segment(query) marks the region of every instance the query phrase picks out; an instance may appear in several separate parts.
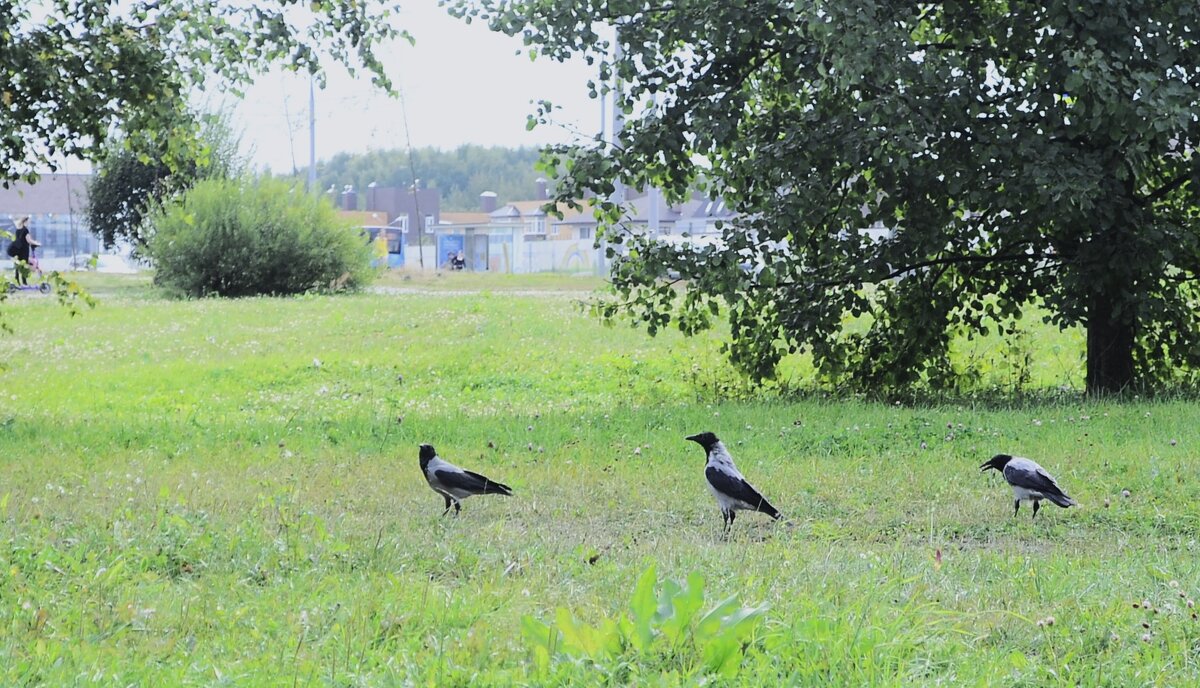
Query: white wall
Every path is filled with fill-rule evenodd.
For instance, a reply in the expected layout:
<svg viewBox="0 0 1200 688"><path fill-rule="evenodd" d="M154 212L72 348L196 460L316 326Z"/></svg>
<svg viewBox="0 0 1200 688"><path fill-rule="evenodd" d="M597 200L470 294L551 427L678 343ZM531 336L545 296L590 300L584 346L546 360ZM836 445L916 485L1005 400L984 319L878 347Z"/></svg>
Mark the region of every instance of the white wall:
<svg viewBox="0 0 1200 688"><path fill-rule="evenodd" d="M525 242L525 267L527 272L566 272L589 273L594 270L595 258L595 250L591 240L570 239L530 242Z"/></svg>
<svg viewBox="0 0 1200 688"><path fill-rule="evenodd" d="M552 272L577 273L593 273L597 269L596 262L598 250L593 247L593 240L589 239L547 240L525 241L519 234L513 243L492 242L490 247L491 265L498 271L517 273Z"/></svg>
<svg viewBox="0 0 1200 688"><path fill-rule="evenodd" d="M594 248L592 238L552 240L532 239L526 241L524 231L518 230L510 234L478 235L476 241L482 241L486 235L488 271L499 273L513 273L520 274L542 272L601 274L604 269L601 250ZM442 269L436 255L437 249L427 246L425 255L427 271ZM410 246L407 251L406 269L419 269L417 246Z"/></svg>

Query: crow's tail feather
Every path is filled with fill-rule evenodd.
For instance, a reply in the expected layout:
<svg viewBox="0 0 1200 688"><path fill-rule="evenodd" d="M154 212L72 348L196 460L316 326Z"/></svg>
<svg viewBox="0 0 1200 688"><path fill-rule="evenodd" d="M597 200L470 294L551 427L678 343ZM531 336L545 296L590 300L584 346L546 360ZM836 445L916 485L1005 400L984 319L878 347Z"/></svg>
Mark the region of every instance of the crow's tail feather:
<svg viewBox="0 0 1200 688"><path fill-rule="evenodd" d="M493 482L489 480L485 482L482 494L498 494L506 496L512 496L512 492L510 487L502 483Z"/></svg>
<svg viewBox="0 0 1200 688"><path fill-rule="evenodd" d="M1046 498L1060 507L1065 508L1078 504L1076 501L1065 495L1059 495L1047 494Z"/></svg>
<svg viewBox="0 0 1200 688"><path fill-rule="evenodd" d="M473 494L499 494L507 496L512 496L511 488L505 484L494 481L481 474L468 471L463 471L459 485Z"/></svg>
<svg viewBox="0 0 1200 688"><path fill-rule="evenodd" d="M763 500L758 505L757 511L765 514L776 520L781 519L781 513L765 500Z"/></svg>

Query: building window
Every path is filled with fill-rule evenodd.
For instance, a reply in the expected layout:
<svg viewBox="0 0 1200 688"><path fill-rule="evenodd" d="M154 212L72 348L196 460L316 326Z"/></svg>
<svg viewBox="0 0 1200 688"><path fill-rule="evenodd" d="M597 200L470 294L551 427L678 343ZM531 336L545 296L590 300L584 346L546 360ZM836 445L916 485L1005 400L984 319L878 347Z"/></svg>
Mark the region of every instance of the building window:
<svg viewBox="0 0 1200 688"><path fill-rule="evenodd" d="M403 234L399 231L395 229L383 229L387 242L388 252L392 254L398 254L402 253Z"/></svg>
<svg viewBox="0 0 1200 688"><path fill-rule="evenodd" d="M591 227L579 228L579 239L592 239L593 231Z"/></svg>

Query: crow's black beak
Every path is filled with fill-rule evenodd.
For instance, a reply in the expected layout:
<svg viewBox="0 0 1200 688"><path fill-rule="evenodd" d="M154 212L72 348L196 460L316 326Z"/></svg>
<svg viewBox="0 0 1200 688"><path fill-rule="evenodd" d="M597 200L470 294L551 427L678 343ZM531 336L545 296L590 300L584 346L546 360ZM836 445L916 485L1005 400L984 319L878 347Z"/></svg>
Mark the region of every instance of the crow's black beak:
<svg viewBox="0 0 1200 688"><path fill-rule="evenodd" d="M989 462L982 465L981 466L981 472L984 472L989 469L995 469L996 467Z"/></svg>
<svg viewBox="0 0 1200 688"><path fill-rule="evenodd" d="M693 436L689 436L685 437L686 440L695 442L699 443L700 441L700 435L691 435Z"/></svg>

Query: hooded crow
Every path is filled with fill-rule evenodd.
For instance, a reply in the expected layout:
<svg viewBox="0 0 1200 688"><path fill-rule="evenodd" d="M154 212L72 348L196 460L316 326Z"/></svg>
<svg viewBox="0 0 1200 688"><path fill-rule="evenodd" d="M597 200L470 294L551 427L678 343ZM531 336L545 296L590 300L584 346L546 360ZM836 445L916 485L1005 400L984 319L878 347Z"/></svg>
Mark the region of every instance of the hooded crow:
<svg viewBox="0 0 1200 688"><path fill-rule="evenodd" d="M445 503L444 517L454 506L456 515L461 512L461 500L474 495L491 494L512 495L511 489L506 485L493 481L482 475L462 469L441 459L431 444L421 444L419 456L421 469L431 489L443 496Z"/></svg>
<svg viewBox="0 0 1200 688"><path fill-rule="evenodd" d="M685 437L705 448L707 460L705 474L709 489L717 500L725 523L724 532L728 532L734 521L737 510L759 511L768 515L774 519L779 519L781 515L756 489L749 484L735 466L731 456L721 441L711 431Z"/></svg>
<svg viewBox="0 0 1200 688"><path fill-rule="evenodd" d="M1053 477L1038 464L1030 459L1003 454L998 454L981 466L981 472L991 469L998 470L1012 487L1014 498L1014 517L1016 517L1022 500L1032 501L1033 507L1033 518L1035 518L1039 508L1040 500L1046 499L1063 508L1078 504L1062 490Z"/></svg>

